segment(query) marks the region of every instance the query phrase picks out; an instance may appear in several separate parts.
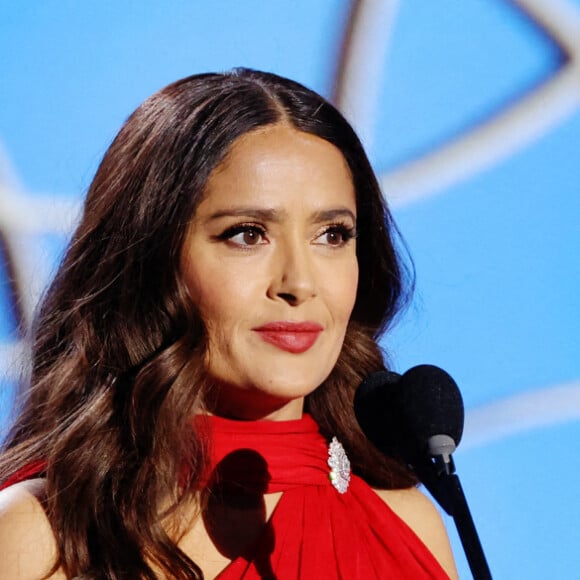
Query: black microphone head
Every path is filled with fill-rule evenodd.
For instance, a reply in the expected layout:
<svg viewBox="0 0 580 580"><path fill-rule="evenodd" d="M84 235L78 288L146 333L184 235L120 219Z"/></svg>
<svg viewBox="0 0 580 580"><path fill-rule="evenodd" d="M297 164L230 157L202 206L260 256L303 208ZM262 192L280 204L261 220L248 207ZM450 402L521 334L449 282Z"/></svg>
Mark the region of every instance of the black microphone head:
<svg viewBox="0 0 580 580"><path fill-rule="evenodd" d="M462 436L464 419L463 401L459 390L455 382L448 373L437 367L430 365L421 365L412 368L400 377L394 373L375 373L363 381L355 396L355 415L367 437L380 449L387 454L400 457L411 464L417 456L426 454L429 440L433 435L449 435L458 444Z"/></svg>
<svg viewBox="0 0 580 580"><path fill-rule="evenodd" d="M431 436L444 434L451 436L457 447L462 437L464 422L464 409L462 397L457 384L449 374L441 368L431 365L420 365L412 368L403 374L400 381L401 405L409 426L409 432L415 433L415 438L420 441L427 441Z"/></svg>
<svg viewBox="0 0 580 580"><path fill-rule="evenodd" d="M390 455L394 455L396 450L397 428L389 418L389 412L396 404L395 400L398 392L398 385L401 375L390 371L378 371L370 375L362 381L355 394L354 401L354 411L358 422L368 439L384 452Z"/></svg>

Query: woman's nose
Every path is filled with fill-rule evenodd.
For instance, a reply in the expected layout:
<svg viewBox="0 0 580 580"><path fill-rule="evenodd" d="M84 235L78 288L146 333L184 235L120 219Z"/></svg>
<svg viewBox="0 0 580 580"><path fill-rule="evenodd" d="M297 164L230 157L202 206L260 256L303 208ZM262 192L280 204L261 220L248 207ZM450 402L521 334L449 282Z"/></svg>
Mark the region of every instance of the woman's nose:
<svg viewBox="0 0 580 580"><path fill-rule="evenodd" d="M282 299L292 306L296 306L315 296L316 290L314 264L307 245L298 243L282 245L273 257L273 275L268 294L271 299Z"/></svg>

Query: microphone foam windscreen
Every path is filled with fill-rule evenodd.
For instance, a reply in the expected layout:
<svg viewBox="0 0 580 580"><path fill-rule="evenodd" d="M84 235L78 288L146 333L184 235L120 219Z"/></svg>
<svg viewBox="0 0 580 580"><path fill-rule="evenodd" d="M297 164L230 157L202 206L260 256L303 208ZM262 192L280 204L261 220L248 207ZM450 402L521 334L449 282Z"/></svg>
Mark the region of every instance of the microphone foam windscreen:
<svg viewBox="0 0 580 580"><path fill-rule="evenodd" d="M464 419L463 403L460 392L455 382L448 373L437 367L430 365L420 365L409 370L401 376L385 371L372 374L362 382L355 395L354 406L355 414L362 429L370 440L386 454L408 459L424 453L430 436L447 434L458 444L462 436Z"/></svg>
<svg viewBox="0 0 580 580"><path fill-rule="evenodd" d="M362 381L355 394L354 401L354 409L357 420L367 438L386 454L395 455L398 445L398 427L393 419L392 412L397 405L398 384L401 377L398 373L387 371L379 371L370 375Z"/></svg>
<svg viewBox="0 0 580 580"><path fill-rule="evenodd" d="M461 394L453 378L445 371L435 366L429 365L419 365L409 370L402 375L399 385L400 406L410 434L419 442L427 442L432 435L448 434L458 446L462 436L464 423L464 408Z"/></svg>

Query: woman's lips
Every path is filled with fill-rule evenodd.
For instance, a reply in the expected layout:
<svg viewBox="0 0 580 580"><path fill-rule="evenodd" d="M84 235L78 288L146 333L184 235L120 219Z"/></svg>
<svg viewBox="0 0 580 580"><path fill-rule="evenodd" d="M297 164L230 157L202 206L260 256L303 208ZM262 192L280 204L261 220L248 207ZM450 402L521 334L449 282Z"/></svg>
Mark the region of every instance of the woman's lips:
<svg viewBox="0 0 580 580"><path fill-rule="evenodd" d="M292 353L297 354L305 352L313 346L323 329L320 324L312 322L301 322L297 323L287 322L272 322L253 329L257 332L264 341L282 350Z"/></svg>

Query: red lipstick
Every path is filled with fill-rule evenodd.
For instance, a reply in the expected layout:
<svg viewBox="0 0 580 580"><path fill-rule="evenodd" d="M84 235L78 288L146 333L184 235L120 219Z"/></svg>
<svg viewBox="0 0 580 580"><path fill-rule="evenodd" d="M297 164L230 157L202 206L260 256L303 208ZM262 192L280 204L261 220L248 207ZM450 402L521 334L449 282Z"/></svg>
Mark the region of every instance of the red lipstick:
<svg viewBox="0 0 580 580"><path fill-rule="evenodd" d="M253 329L254 331L258 332L262 340L282 350L295 354L303 353L310 349L314 344L323 330L323 328L320 324L312 322L290 322L280 321L269 323Z"/></svg>

